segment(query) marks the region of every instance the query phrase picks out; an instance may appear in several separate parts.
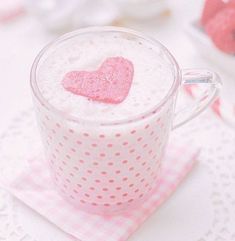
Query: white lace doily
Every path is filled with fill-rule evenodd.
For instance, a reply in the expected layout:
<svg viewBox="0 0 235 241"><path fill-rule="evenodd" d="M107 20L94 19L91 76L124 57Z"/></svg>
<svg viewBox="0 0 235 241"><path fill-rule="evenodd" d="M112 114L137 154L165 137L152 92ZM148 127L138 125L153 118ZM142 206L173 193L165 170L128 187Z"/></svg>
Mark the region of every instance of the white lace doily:
<svg viewBox="0 0 235 241"><path fill-rule="evenodd" d="M223 124L220 120L215 118L211 112L207 112L200 117L173 133L173 136L181 137L188 140L188 144L194 143L202 147L198 165L190 176L182 185L172 198L155 213L130 239L130 241L152 241L156 240L173 241L177 240L186 241L230 241L235 240L235 147L235 131ZM0 191L0 240L9 241L50 241L75 240L67 235L51 224L35 212L11 196L1 188ZM27 168L27 159L38 154L41 148L39 137L32 110L30 109L19 114L12 122L7 130L0 136L0 175L8 178L12 178L25 167Z"/></svg>

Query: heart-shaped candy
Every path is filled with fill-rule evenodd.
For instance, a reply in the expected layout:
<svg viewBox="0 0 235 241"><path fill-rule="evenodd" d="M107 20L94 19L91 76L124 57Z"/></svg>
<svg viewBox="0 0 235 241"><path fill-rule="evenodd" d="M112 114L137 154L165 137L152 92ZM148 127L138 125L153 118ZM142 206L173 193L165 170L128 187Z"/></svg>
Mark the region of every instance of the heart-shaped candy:
<svg viewBox="0 0 235 241"><path fill-rule="evenodd" d="M106 59L97 71L72 71L67 73L62 80L62 84L64 88L74 94L84 96L92 100L107 103L114 104L121 103L127 96L129 92L132 83L134 72L134 68L132 62L122 57L112 57Z"/></svg>

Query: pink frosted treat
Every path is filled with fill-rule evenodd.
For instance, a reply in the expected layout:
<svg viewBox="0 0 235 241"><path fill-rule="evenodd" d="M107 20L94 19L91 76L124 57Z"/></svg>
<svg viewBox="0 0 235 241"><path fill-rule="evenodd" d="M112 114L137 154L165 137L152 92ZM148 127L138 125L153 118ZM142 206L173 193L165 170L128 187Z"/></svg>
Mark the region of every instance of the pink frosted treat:
<svg viewBox="0 0 235 241"><path fill-rule="evenodd" d="M230 0L228 1L226 6L230 8L235 8L235 0Z"/></svg>
<svg viewBox="0 0 235 241"><path fill-rule="evenodd" d="M231 54L235 54L235 39L234 35L235 31L235 8L226 8L221 11L213 18L207 23L205 29L207 33L211 38L214 43L218 48L224 52Z"/></svg>
<svg viewBox="0 0 235 241"><path fill-rule="evenodd" d="M205 26L208 21L212 18L221 10L226 6L225 2L222 0L206 0L204 5L203 12L201 18L201 22L202 26Z"/></svg>
<svg viewBox="0 0 235 241"><path fill-rule="evenodd" d="M63 79L62 83L65 89L75 94L87 97L90 99L107 103L113 103L113 104L122 102L128 94L130 89L133 77L134 70L133 65L130 61L121 57L115 57L106 59L99 69L95 71L72 71L66 74Z"/></svg>

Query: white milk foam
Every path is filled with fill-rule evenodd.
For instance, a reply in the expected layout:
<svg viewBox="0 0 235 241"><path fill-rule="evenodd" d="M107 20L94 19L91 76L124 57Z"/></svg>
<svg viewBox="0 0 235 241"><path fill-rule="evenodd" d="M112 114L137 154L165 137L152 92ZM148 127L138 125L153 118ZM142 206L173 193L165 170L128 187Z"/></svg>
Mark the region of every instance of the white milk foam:
<svg viewBox="0 0 235 241"><path fill-rule="evenodd" d="M154 108L167 94L172 85L173 79L173 75L163 53L159 50L155 49L150 43L142 42L133 38L127 38L123 35L114 34L111 36L103 36L100 34L94 38L93 36L80 37L76 39L72 39L56 49L42 62L38 70L38 86L44 98L53 106L64 113L72 115L79 118L103 121L116 121L136 117ZM119 104L108 104L89 100L85 97L73 94L65 90L61 83L63 77L67 72L85 70L92 71L97 69L108 57L119 57L123 57L131 61L134 66L134 75L132 85L129 93L125 100Z"/></svg>

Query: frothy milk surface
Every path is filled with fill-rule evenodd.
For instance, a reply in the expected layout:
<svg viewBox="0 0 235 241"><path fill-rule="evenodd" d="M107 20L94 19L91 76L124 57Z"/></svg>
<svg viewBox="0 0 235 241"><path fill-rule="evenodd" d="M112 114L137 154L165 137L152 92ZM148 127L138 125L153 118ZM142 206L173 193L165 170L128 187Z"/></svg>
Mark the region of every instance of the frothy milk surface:
<svg viewBox="0 0 235 241"><path fill-rule="evenodd" d="M59 46L44 59L40 65L37 72L38 76L37 84L39 89L42 94L44 99L57 109L64 113L72 115L79 118L101 121L114 121L137 117L153 109L167 94L172 85L173 79L173 74L170 70L170 65L166 60L163 53L159 50L155 49L152 45L132 38L128 38L119 34L113 34L109 36L99 35L94 36L88 35L73 39ZM128 95L122 103L116 104L110 104L89 100L88 98L71 93L63 88L61 82L65 74L71 71L92 71L97 70L106 59L112 57L122 57L127 59L133 63L134 67L134 75L132 84Z"/></svg>

